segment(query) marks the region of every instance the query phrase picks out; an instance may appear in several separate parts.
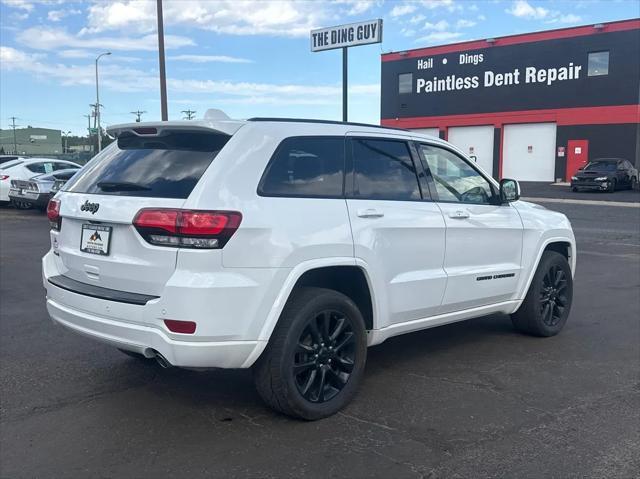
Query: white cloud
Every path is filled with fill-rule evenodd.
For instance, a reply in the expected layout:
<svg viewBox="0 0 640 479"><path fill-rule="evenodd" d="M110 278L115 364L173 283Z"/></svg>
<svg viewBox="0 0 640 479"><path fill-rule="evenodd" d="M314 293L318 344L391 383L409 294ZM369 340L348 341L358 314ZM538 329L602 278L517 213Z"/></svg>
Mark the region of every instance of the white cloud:
<svg viewBox="0 0 640 479"><path fill-rule="evenodd" d="M421 14L418 14L414 16L408 21L412 24L420 23L423 22L426 18L426 16Z"/></svg>
<svg viewBox="0 0 640 479"><path fill-rule="evenodd" d="M65 58L74 58L72 59L81 58L88 58L95 57L94 53L86 50L76 49L69 49L67 50L61 50L57 52L58 56Z"/></svg>
<svg viewBox="0 0 640 479"><path fill-rule="evenodd" d="M456 23L456 28L460 29L461 28L469 28L474 26L478 23L472 20L463 19L459 19Z"/></svg>
<svg viewBox="0 0 640 479"><path fill-rule="evenodd" d="M481 14L477 16L479 22L480 21L485 21L486 19L485 15Z"/></svg>
<svg viewBox="0 0 640 479"><path fill-rule="evenodd" d="M395 5L391 11L390 14L391 17L397 17L407 15L415 12L417 8L415 4L404 4L400 5Z"/></svg>
<svg viewBox="0 0 640 479"><path fill-rule="evenodd" d="M552 24L556 23L565 24L573 24L578 23L583 21L583 19L580 15L570 14L563 15L561 14L558 14L545 23Z"/></svg>
<svg viewBox="0 0 640 479"><path fill-rule="evenodd" d="M167 78L168 90L175 94L212 94L224 96L221 102L253 104L262 103L285 104L324 104L338 102L341 94L341 85L275 84L270 83L244 82ZM13 71L24 72L47 81L56 81L65 86L94 85L95 79L94 65L90 63L82 66L44 63L45 54L31 54L9 47L0 47L0 68L4 71ZM107 63L103 63L100 70L101 84L104 88L121 92L140 92L157 91L159 82L156 75L148 71ZM379 84L351 84L348 91L356 97L369 98L379 94Z"/></svg>
<svg viewBox="0 0 640 479"><path fill-rule="evenodd" d="M213 62L230 63L253 63L253 61L248 59L223 55L205 55L185 54L180 55L170 56L167 57L168 60L181 61L196 63L209 63Z"/></svg>
<svg viewBox="0 0 640 479"><path fill-rule="evenodd" d="M19 9L24 10L27 12L31 12L32 11L34 7L33 2L28 1L24 0L2 0L1 4L2 3L10 7Z"/></svg>
<svg viewBox="0 0 640 479"><path fill-rule="evenodd" d="M145 51L157 51L157 36L153 34L137 37L98 37L84 38L72 35L63 30L44 27L33 27L22 31L16 37L17 41L31 48L38 50L75 49L94 49L120 51L132 50ZM186 37L173 35L165 35L165 47L169 49L195 45L191 39Z"/></svg>
<svg viewBox="0 0 640 479"><path fill-rule="evenodd" d="M368 1L344 0L336 2L259 0L183 0L179 1L165 1L163 7L165 26L179 25L233 35L266 35L296 37L306 37L311 29L336 23L342 16L361 13L377 3ZM120 0L94 3L89 9L88 25L81 33L96 33L112 30L125 30L140 33L149 33L156 29L156 2L147 0Z"/></svg>
<svg viewBox="0 0 640 479"><path fill-rule="evenodd" d="M479 7L475 4L473 4L466 8L470 11L475 12L479 11Z"/></svg>
<svg viewBox="0 0 640 479"><path fill-rule="evenodd" d="M445 20L441 20L436 23L426 22L423 27L423 29L428 30L433 30L438 32L442 32L446 30L449 27L449 23Z"/></svg>
<svg viewBox="0 0 640 479"><path fill-rule="evenodd" d="M441 43L457 39L463 35L459 32L449 32L445 31L443 32L433 32L425 36L416 39L415 42L436 43Z"/></svg>
<svg viewBox="0 0 640 479"><path fill-rule="evenodd" d="M81 10L69 9L63 10L52 10L48 12L47 17L49 21L56 22L61 21L65 17L72 15L77 15L83 12L79 11Z"/></svg>
<svg viewBox="0 0 640 479"><path fill-rule="evenodd" d="M413 29L409 28L402 28L400 31L401 34L406 37L411 37L415 35L416 33L417 32Z"/></svg>
<svg viewBox="0 0 640 479"><path fill-rule="evenodd" d="M548 9L539 6L535 7L531 5L525 0L518 0L513 3L510 9L506 9L505 12L519 18L532 19L543 19L547 17L550 13Z"/></svg>
<svg viewBox="0 0 640 479"><path fill-rule="evenodd" d="M364 13L378 3L373 0L334 0L334 3L338 5L344 5L349 8L346 13L348 15L359 15Z"/></svg>

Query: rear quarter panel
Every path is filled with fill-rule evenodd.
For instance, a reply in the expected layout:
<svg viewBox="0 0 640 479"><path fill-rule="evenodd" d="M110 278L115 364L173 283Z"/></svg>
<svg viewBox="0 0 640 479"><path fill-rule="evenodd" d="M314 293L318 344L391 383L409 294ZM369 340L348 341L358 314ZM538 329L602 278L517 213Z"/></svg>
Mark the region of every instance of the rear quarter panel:
<svg viewBox="0 0 640 479"><path fill-rule="evenodd" d="M345 199L286 198L258 196L257 188L263 173L276 148L283 139L294 136L344 135L344 129L324 124L321 131L306 124L273 124L257 122L245 124L230 140L205 173L185 204L185 208L240 211L243 216L241 226L223 250L223 267L228 268L291 268L303 262L326 257L353 257L353 243Z"/></svg>

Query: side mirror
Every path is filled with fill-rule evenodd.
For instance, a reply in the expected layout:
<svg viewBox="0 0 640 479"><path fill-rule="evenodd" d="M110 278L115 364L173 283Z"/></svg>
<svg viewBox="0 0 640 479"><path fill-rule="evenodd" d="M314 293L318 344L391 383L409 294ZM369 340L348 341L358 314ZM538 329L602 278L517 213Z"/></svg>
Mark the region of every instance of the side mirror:
<svg viewBox="0 0 640 479"><path fill-rule="evenodd" d="M516 180L510 179L502 179L500 182L500 197L502 201L507 203L516 201L520 199L520 188L519 184Z"/></svg>

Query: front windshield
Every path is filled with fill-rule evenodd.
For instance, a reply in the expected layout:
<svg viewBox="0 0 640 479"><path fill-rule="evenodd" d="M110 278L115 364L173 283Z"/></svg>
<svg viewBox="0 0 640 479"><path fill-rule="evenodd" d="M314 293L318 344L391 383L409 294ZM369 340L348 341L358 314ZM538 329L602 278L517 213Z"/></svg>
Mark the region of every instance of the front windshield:
<svg viewBox="0 0 640 479"><path fill-rule="evenodd" d="M586 171L592 170L605 171L615 171L617 167L617 162L613 161L592 161L583 169Z"/></svg>

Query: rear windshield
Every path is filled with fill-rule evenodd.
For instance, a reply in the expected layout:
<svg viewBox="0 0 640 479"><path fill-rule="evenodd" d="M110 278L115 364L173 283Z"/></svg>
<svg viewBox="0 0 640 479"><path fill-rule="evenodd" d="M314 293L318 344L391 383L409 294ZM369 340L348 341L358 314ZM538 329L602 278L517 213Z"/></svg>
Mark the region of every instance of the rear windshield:
<svg viewBox="0 0 640 479"><path fill-rule="evenodd" d="M1 171L2 170L8 169L14 166L16 166L23 163L25 161L21 160L10 160L10 161L3 163L0 167Z"/></svg>
<svg viewBox="0 0 640 479"><path fill-rule="evenodd" d="M231 136L204 132L169 132L159 137L140 137L133 134L123 134L113 143L88 163L84 170L70 181L64 191L93 194L145 197L178 198L187 198L202 175L215 157L228 141Z"/></svg>

